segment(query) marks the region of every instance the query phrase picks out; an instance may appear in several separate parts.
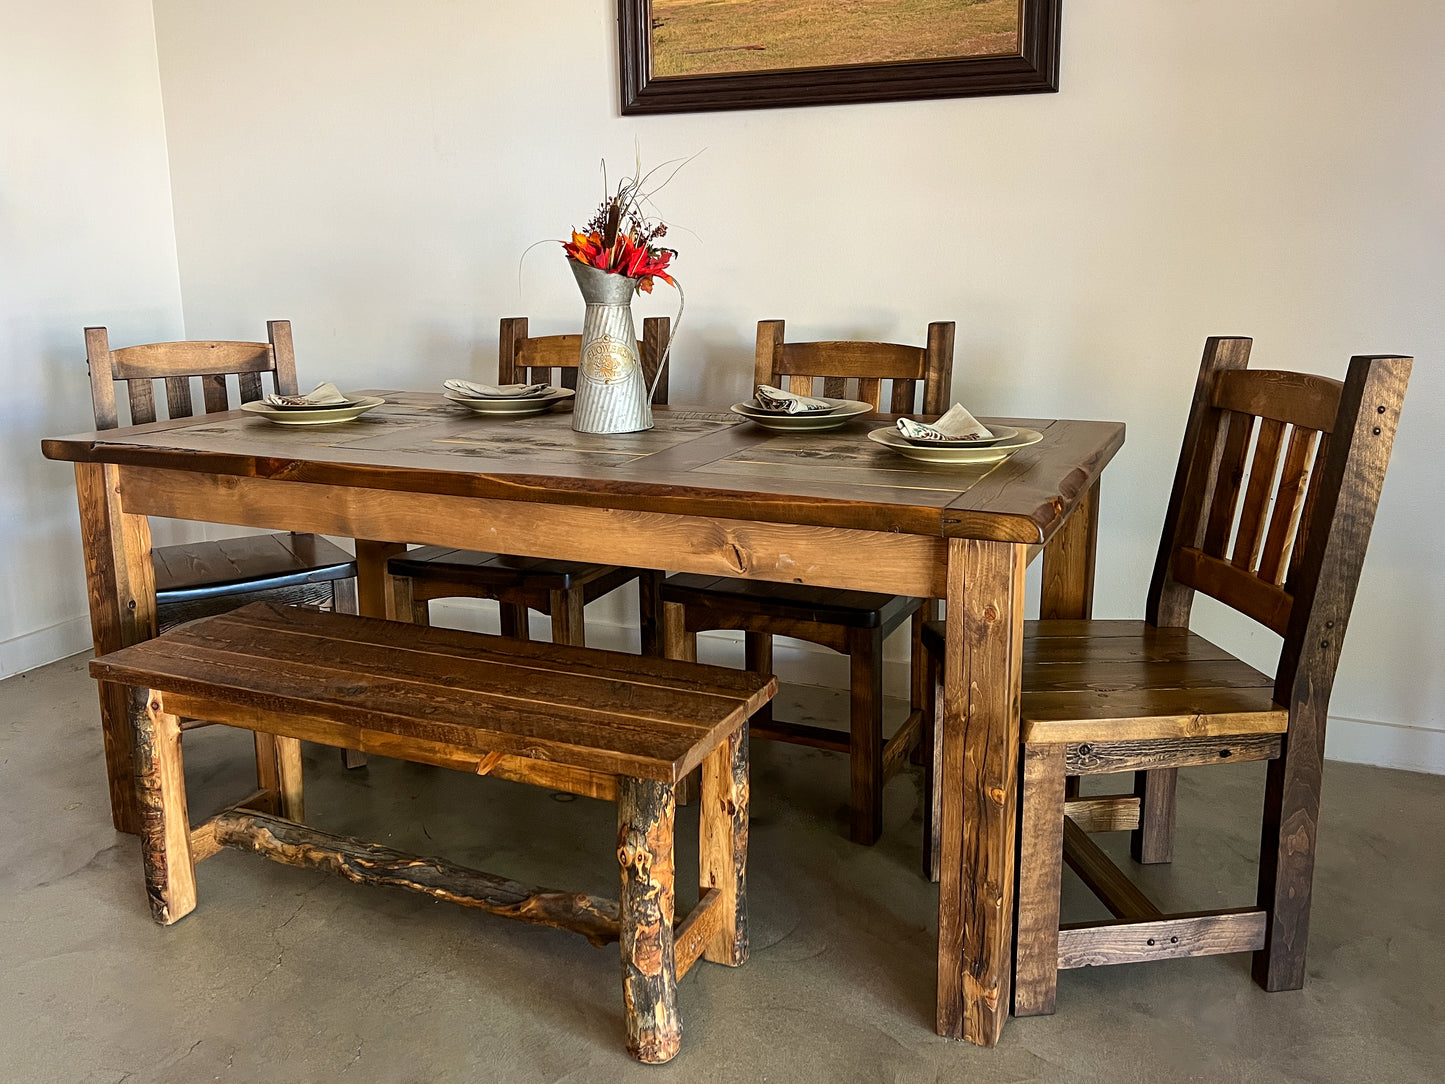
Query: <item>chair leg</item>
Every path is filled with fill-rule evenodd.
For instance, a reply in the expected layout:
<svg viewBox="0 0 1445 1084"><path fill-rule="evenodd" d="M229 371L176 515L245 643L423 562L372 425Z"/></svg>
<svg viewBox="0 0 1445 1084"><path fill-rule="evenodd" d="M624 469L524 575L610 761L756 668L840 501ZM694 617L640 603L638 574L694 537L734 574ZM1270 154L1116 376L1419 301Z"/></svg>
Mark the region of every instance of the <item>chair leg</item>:
<svg viewBox="0 0 1445 1084"><path fill-rule="evenodd" d="M1013 1013L1017 1016L1048 1015L1055 1011L1058 963L1060 891L1063 856L1065 777L1064 747L1060 745L1028 746L1023 750L1013 990Z"/></svg>
<svg viewBox="0 0 1445 1084"><path fill-rule="evenodd" d="M1173 859L1176 803L1177 768L1135 772L1135 794L1140 800L1140 826L1131 833L1131 856L1142 864L1170 863Z"/></svg>
<svg viewBox="0 0 1445 1084"><path fill-rule="evenodd" d="M730 966L741 966L750 954L746 894L746 866L749 819L749 785L748 730L744 725L709 755L702 766L702 799L699 828L700 890L718 889L722 895L723 921L703 953L705 959Z"/></svg>
<svg viewBox="0 0 1445 1084"><path fill-rule="evenodd" d="M584 597L581 588L572 588L567 590L550 592L550 613L552 625L552 639L554 644L567 644L579 647L585 646Z"/></svg>
<svg viewBox="0 0 1445 1084"><path fill-rule="evenodd" d="M773 658L773 636L768 633L745 631L744 636L745 658L745 669L756 673L772 674L774 665ZM768 725L773 721L772 702L768 701L751 716L750 725Z"/></svg>
<svg viewBox="0 0 1445 1084"><path fill-rule="evenodd" d="M640 653L645 656L663 657L663 616L660 589L664 574L661 570L639 570L638 589L640 639Z"/></svg>
<svg viewBox="0 0 1445 1084"><path fill-rule="evenodd" d="M619 925L628 1052L639 1061L652 1064L669 1061L679 1051L681 1030L676 1003L676 969L673 938L674 906L674 789L672 784L623 776L618 778L618 859L620 864Z"/></svg>
<svg viewBox="0 0 1445 1084"><path fill-rule="evenodd" d="M665 658L696 662L697 635L687 631L685 621L685 607L679 603L663 603L663 650Z"/></svg>
<svg viewBox="0 0 1445 1084"><path fill-rule="evenodd" d="M528 608L524 603L499 602L500 634L505 637L522 640L530 640Z"/></svg>
<svg viewBox="0 0 1445 1084"><path fill-rule="evenodd" d="M937 619L938 605L937 600L927 599L913 614L911 620L910 651L910 712L921 712L924 717L924 731L928 726L927 716L933 709L933 696L926 651L922 639L923 625ZM914 764L924 764L927 756L927 744L921 741L913 750L909 761Z"/></svg>
<svg viewBox="0 0 1445 1084"><path fill-rule="evenodd" d="M358 608L357 587L354 577L332 581L332 601L331 608L333 612L355 614L359 612Z"/></svg>
<svg viewBox="0 0 1445 1084"><path fill-rule="evenodd" d="M931 653L926 653L926 678L930 696L929 708L924 717L924 735L922 745L924 753L923 858L923 874L929 882L938 883L941 875L942 826L942 798L936 782L942 778L943 736L938 721L942 718L943 704L942 661Z"/></svg>
<svg viewBox="0 0 1445 1084"><path fill-rule="evenodd" d="M332 611L336 613L357 614L358 610L357 585L354 577L342 580L332 581ZM343 769L350 770L366 766L367 761L366 755L358 750L343 748L339 750Z"/></svg>
<svg viewBox="0 0 1445 1084"><path fill-rule="evenodd" d="M850 837L855 844L872 845L882 831L882 675L881 671L882 635L881 628L849 630L850 683Z"/></svg>
<svg viewBox="0 0 1445 1084"><path fill-rule="evenodd" d="M387 575L389 614L395 620L406 621L423 626L429 626L429 604L426 598L417 599L415 589L415 582L411 577Z"/></svg>
<svg viewBox="0 0 1445 1084"><path fill-rule="evenodd" d="M196 886L183 769L179 718L160 710L159 696L144 688L131 688L127 691L134 739L134 771L146 889L153 918L162 925L173 924L196 907Z"/></svg>

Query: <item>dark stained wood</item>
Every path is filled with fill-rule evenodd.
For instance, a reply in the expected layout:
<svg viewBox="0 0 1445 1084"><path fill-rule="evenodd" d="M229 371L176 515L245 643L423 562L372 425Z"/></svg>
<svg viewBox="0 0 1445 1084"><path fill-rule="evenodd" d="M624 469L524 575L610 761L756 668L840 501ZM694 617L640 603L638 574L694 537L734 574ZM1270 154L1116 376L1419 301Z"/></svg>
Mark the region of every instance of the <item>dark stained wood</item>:
<svg viewBox="0 0 1445 1084"><path fill-rule="evenodd" d="M1288 560L1298 531L1310 477L1310 465L1320 435L1316 431L1295 428L1291 434L1268 531L1258 568L1259 578L1276 585L1283 585Z"/></svg>
<svg viewBox="0 0 1445 1084"><path fill-rule="evenodd" d="M1129 922L1151 921L1163 917L1162 913L1118 868L1079 826L1065 818L1063 825L1063 854L1066 862L1116 918Z"/></svg>
<svg viewBox="0 0 1445 1084"><path fill-rule="evenodd" d="M671 1060L680 1049L681 1029L676 1006L677 973L673 949L674 891L673 846L675 804L672 784L627 778L620 781L618 807L618 860L621 871L619 922L622 957L624 1011L628 1052L639 1061L653 1065Z"/></svg>
<svg viewBox="0 0 1445 1084"><path fill-rule="evenodd" d="M61 460L117 464L127 512L222 520L249 526L301 527L362 539L409 537L420 543L501 549L545 558L586 560L933 597L945 595L948 535L1020 545L1020 561L1064 524L1122 443L1124 428L1116 423L1018 419L1046 433L1044 442L986 470L942 468L903 460L866 441L868 426L889 423L887 415L850 425L856 462L871 464L869 481L855 481L832 463L772 476L720 466L729 456L791 439L716 413L659 409L654 433L598 438L584 450L563 412L507 423L506 432L552 441L538 461L515 453L516 440L478 439L488 424L447 404L437 394L384 392L389 403L349 425L297 433L236 413L214 415L203 422L180 420L44 442L46 453ZM940 943L942 1019L963 1020L965 1009L997 986L997 970L1009 957L995 954L985 963L965 956L962 940ZM974 890L975 873L957 869L940 913ZM940 715L938 733L965 725L963 711ZM387 734L369 731L372 751L383 751ZM1021 609L1011 609L1002 621L1021 621ZM964 973L984 975L984 981L963 982ZM667 631L686 641L678 622Z"/></svg>
<svg viewBox="0 0 1445 1084"><path fill-rule="evenodd" d="M1040 609L1040 618L1046 620L1071 619L1086 619L1092 616L1092 610L1099 513L1098 481L1081 498L1078 507L1055 534L1044 549Z"/></svg>
<svg viewBox="0 0 1445 1084"><path fill-rule="evenodd" d="M287 865L324 870L354 883L397 887L510 919L579 933L596 946L618 941L618 902L581 893L531 887L500 876L459 866L439 858L419 856L358 839L326 832L283 818L242 810L231 810L214 817L211 830L218 844L255 853Z"/></svg>
<svg viewBox="0 0 1445 1084"><path fill-rule="evenodd" d="M651 665L634 671L632 657L550 645L486 640L448 630L401 626L413 639L402 643L395 623L259 604L174 630L165 637L120 650L92 663L92 673L103 680L158 688L190 698L217 701L199 716L307 739L313 735L289 730L295 718L326 719L343 727L470 750L525 756L588 770L675 782L698 765L709 744L745 720L752 707L772 696L773 680L717 668L650 660ZM719 681L704 680L716 670Z"/></svg>
<svg viewBox="0 0 1445 1084"><path fill-rule="evenodd" d="M1328 433L1332 430L1338 414L1342 389L1341 381L1309 373L1275 370L1251 370L1241 369L1221 373L1213 383L1210 401L1214 408L1248 414L1306 429Z"/></svg>
<svg viewBox="0 0 1445 1084"><path fill-rule="evenodd" d="M1015 722L1019 709L1024 590L1025 546L950 539L948 614L963 614L962 622L949 622L944 656L941 771L943 848L939 912L939 978L938 1031L988 1047L997 1044L1010 1005L1019 743Z"/></svg>
<svg viewBox="0 0 1445 1084"><path fill-rule="evenodd" d="M1340 398L1338 418L1331 432L1328 453L1312 491L1309 533L1294 586L1295 603L1277 671L1276 698L1290 707L1290 728L1283 759L1271 764L1266 787L1259 900L1271 912L1266 940L1253 962L1254 977L1268 990L1298 989L1304 982L1314 855L1329 700L1412 365L1411 359L1391 356L1353 357Z"/></svg>
<svg viewBox="0 0 1445 1084"><path fill-rule="evenodd" d="M1266 915L1257 909L1189 916L1172 916L1148 922L1082 927L1067 926L1059 931L1058 968L1064 969L1257 950L1263 944Z"/></svg>
<svg viewBox="0 0 1445 1084"><path fill-rule="evenodd" d="M1027 794L1038 794L1038 800L1025 803L1021 812L1019 874L1021 880L1017 901L1013 988L1013 1013L1017 1016L1048 1015L1055 1011L1060 899L1062 866L1057 857L1062 851L1066 809L1065 801L1063 748L1056 745L1027 746L1022 753L1023 791Z"/></svg>

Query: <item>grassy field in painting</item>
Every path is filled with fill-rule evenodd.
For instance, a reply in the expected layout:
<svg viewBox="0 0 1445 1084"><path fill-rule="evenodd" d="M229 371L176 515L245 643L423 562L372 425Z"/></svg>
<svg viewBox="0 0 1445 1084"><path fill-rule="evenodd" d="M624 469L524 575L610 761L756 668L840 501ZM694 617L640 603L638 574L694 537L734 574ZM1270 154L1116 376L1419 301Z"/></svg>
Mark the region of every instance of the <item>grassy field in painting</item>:
<svg viewBox="0 0 1445 1084"><path fill-rule="evenodd" d="M932 58L1015 53L1019 24L1019 0L652 0L653 75L657 77L894 62Z"/></svg>

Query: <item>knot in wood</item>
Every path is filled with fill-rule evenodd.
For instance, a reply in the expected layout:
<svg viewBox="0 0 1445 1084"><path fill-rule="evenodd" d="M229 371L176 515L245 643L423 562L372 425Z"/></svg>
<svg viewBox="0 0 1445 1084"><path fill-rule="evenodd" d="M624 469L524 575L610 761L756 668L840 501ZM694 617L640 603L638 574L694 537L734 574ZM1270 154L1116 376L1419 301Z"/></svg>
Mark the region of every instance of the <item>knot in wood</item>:
<svg viewBox="0 0 1445 1084"><path fill-rule="evenodd" d="M987 623L995 623L999 618L999 611L996 605L991 604L984 609L983 618Z"/></svg>

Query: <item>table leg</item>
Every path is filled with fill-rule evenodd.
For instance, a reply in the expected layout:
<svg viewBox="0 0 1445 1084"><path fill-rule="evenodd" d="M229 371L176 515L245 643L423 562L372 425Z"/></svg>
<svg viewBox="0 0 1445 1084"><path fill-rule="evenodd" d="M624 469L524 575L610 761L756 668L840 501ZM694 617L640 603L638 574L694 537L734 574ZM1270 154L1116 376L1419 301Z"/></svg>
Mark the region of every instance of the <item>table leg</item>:
<svg viewBox="0 0 1445 1084"><path fill-rule="evenodd" d="M1043 558L1040 613L1041 619L1089 619L1092 613L1098 526L1098 481L1084 496L1044 549Z"/></svg>
<svg viewBox="0 0 1445 1084"><path fill-rule="evenodd" d="M356 539L355 544L358 572L358 612L364 616L383 618L397 616L389 610L394 606L388 586L386 570L387 561L392 557L405 551L405 543L398 543ZM409 620L411 615L402 615L401 619Z"/></svg>
<svg viewBox="0 0 1445 1084"><path fill-rule="evenodd" d="M997 1043L1008 1013L1012 948L1023 601L1027 546L1011 543L950 539L947 582L947 627L941 719L943 732L941 776L943 849L940 881L937 1028L940 1034L991 1047Z"/></svg>
<svg viewBox="0 0 1445 1084"><path fill-rule="evenodd" d="M1095 575L1098 523L1098 493L1100 484L1097 480L1046 546L1043 555L1040 618L1044 620L1082 620L1091 618ZM1065 780L1065 797L1071 800L1080 796L1079 777L1071 776Z"/></svg>
<svg viewBox="0 0 1445 1084"><path fill-rule="evenodd" d="M88 596L95 653L97 657L156 635L155 590L149 523L145 516L124 513L119 488L119 469L111 464L76 463L75 470ZM99 697L113 824L118 831L136 834L140 829L133 768L131 727L126 688L110 683L99 683Z"/></svg>

